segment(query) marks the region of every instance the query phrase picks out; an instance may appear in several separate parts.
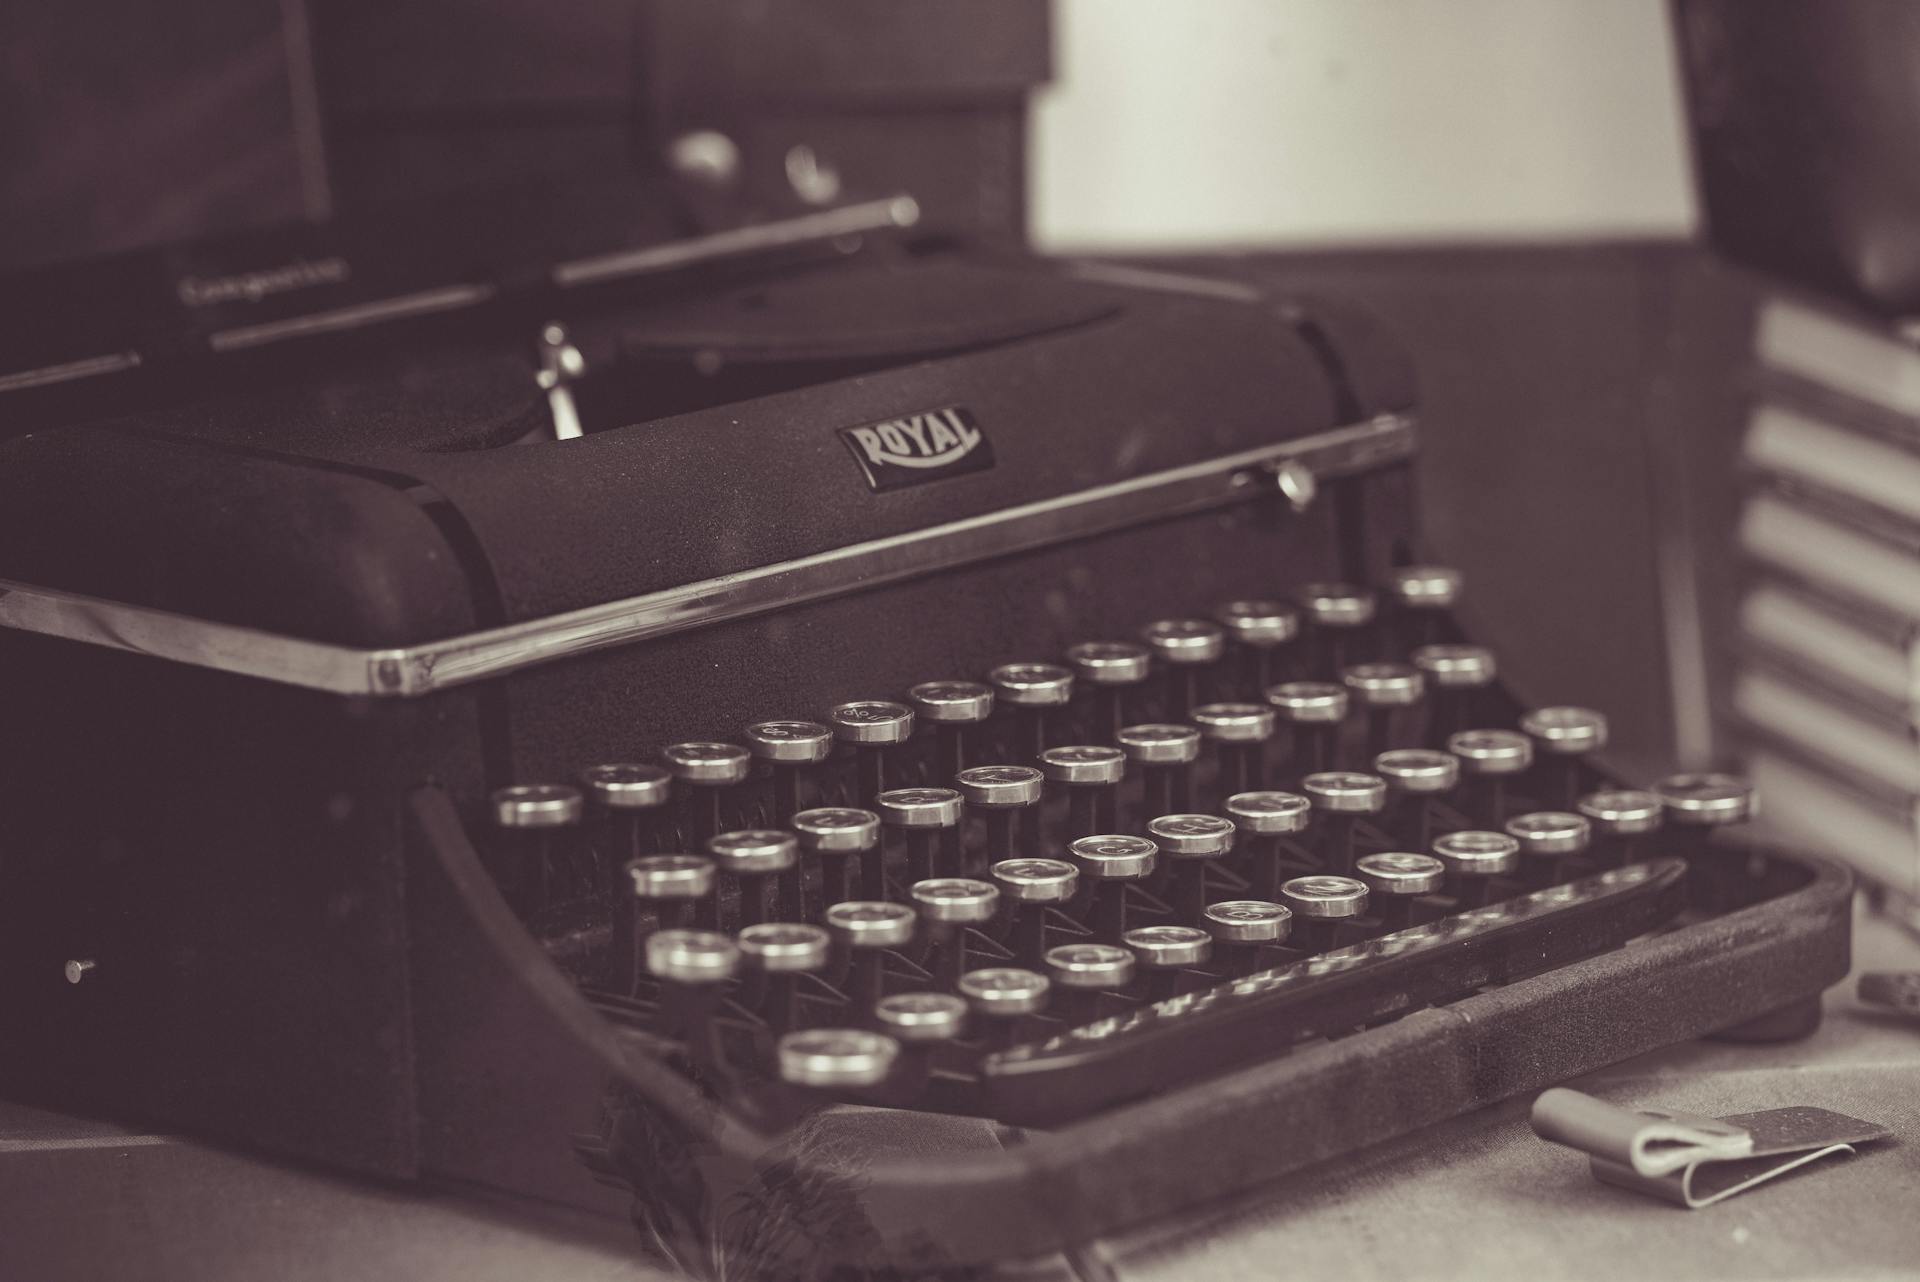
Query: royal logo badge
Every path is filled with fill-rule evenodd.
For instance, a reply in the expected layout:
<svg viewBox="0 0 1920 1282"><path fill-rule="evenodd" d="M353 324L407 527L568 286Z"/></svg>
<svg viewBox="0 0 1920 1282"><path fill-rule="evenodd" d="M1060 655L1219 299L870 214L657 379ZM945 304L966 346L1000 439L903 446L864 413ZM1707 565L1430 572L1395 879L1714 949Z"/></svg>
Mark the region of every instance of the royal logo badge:
<svg viewBox="0 0 1920 1282"><path fill-rule="evenodd" d="M936 409L867 425L839 429L839 434L875 491L884 491L985 470L994 465L992 446L969 411L958 406Z"/></svg>

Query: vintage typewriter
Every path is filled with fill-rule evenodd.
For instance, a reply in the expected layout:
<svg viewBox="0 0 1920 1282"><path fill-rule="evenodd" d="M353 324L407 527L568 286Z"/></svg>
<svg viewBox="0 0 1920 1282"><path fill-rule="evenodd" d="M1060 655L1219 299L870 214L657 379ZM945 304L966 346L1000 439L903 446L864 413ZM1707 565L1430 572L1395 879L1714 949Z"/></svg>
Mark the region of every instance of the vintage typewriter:
<svg viewBox="0 0 1920 1282"><path fill-rule="evenodd" d="M725 1243L775 1277L823 1266L950 1270L1049 1253L1630 1055L1707 1032L1805 1033L1848 960L1849 883L1835 869L1748 840L1751 790L1722 774L1619 781L1602 770L1603 712L1523 702L1499 682L1498 640L1462 634L1460 573L1425 562L1412 497L1417 405L1408 361L1369 319L1326 299L1266 294L1229 281L960 251L915 235L916 204L902 195L573 266L580 289L536 298L555 325L421 319L247 331L98 404L16 378L0 460L1 989L8 1013L0 1092L178 1128L384 1178L445 1180L622 1214L683 1260Z"/></svg>

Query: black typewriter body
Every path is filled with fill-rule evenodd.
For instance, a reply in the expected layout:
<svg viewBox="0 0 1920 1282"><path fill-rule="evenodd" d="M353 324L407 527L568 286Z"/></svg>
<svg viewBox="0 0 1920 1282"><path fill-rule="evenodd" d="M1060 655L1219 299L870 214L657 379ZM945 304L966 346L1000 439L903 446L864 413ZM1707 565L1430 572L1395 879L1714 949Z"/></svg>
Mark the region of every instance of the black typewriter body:
<svg viewBox="0 0 1920 1282"><path fill-rule="evenodd" d="M494 826L499 789L575 782L596 764L659 763L670 744L731 742L765 719L822 722L848 701L902 701L917 682L983 681L1002 664L1059 664L1076 643L1137 640L1155 620L1214 620L1229 601L1289 601L1321 584L1379 585L1420 558L1413 371L1377 326L1327 301L1106 268L878 251L668 294L610 296L572 327L619 374L575 389L598 430L546 441L538 396L452 428L405 412L417 389L282 383L269 366L240 394L181 399L163 412L28 432L0 446L0 742L5 745L0 974L13 1032L0 1049L0 1091L140 1119L385 1178L450 1180L619 1213L686 1250L725 1224L781 1259L929 1270L1046 1253L1654 1047L1787 1011L1798 1020L1848 965L1848 881L1821 863L1680 827L1535 881L1511 876L1470 903L1448 883L1401 926L1365 915L1293 937L1006 1025L978 1015L959 1041L872 1086L796 1086L775 1070L767 984L745 974L692 1000L645 974L643 934L675 925L632 901L626 859L700 851L714 833L784 829L792 802L767 761L717 790L674 779L667 804L633 816L597 810L534 841ZM1084 680L1057 709L1000 705L954 740L968 765L1031 764L1036 746L1112 742L1116 724L1186 722L1196 700L1261 704L1271 680L1340 680L1341 663L1404 660L1410 644L1464 641L1449 613L1387 610L1352 633L1310 627L1269 655L1235 643L1191 678L1160 658L1116 714ZM1365 773L1373 751L1431 739L1424 710L1374 728L1356 710L1312 742L1271 743L1251 767L1210 746L1184 777L1184 812L1219 816L1228 785L1297 790L1308 767ZM872 788L944 788L953 744L924 719L880 760L841 740L794 785L806 807L869 807ZM985 878L990 854L1066 860L1079 813L1048 783L1029 827L1000 829L969 805L946 877ZM1473 801L1345 823L1346 859L1500 825ZM1557 808L1607 783L1597 766L1542 762L1497 801L1503 815ZM795 1027L870 1027L845 958L795 999ZM1009 901L988 921L941 936L969 968L1016 966L1026 944ZM1206 902L1263 898L1247 837L1195 884ZM939 969L919 941L890 950L873 973L886 994L940 989ZM1102 938L1085 886L1034 919L1048 947ZM889 829L876 856L885 899L906 902L919 858ZM1102 831L1144 835L1152 806L1132 765ZM1180 923L1187 881L1141 883L1131 921ZM1524 706L1494 683L1449 715L1512 728ZM737 931L751 887L724 877L707 925ZM1278 857L1295 877L1333 872L1309 835ZM809 853L794 884L818 900L831 863Z"/></svg>
<svg viewBox="0 0 1920 1282"><path fill-rule="evenodd" d="M1850 883L1819 861L1747 842L1738 782L1697 775L1657 797L1610 779L1594 713L1560 708L1536 741L1514 730L1553 690L1508 691L1452 606L1460 576L1422 567L1416 368L1382 324L1336 299L1121 263L1050 262L1022 249L1025 95L1048 75L1047 9L1026 0L556 1L550 5L232 1L189 28L173 18L45 7L22 28L20 67L61 66L88 95L0 74L0 97L37 145L0 200L34 234L0 257L0 1096L191 1134L368 1178L498 1194L632 1218L641 1246L711 1276L966 1275L1074 1246L1625 1057L1703 1034L1804 1034L1848 964ZM67 145L105 102L123 148ZM1387 789L1381 750L1415 753Z"/></svg>

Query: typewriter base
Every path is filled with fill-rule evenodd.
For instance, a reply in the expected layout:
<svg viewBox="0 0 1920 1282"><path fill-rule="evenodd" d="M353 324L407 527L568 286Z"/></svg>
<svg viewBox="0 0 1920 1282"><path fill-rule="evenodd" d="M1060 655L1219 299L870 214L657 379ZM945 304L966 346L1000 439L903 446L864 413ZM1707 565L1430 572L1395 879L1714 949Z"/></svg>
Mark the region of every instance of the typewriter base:
<svg viewBox="0 0 1920 1282"><path fill-rule="evenodd" d="M1848 971L1852 879L1816 860L1768 852L1807 873L1801 888L1754 906L1634 942L1626 948L1047 1132L1024 1132L1002 1148L942 1151L939 1136L952 1120L929 1116L892 1151L855 1143L822 1118L782 1138L750 1132L674 1073L626 1048L531 943L487 878L443 795L426 790L414 796L409 893L417 929L438 946L417 952L415 1010L437 1012L435 1026L419 1030L423 1169L536 1197L605 1208L607 1196L566 1152L568 1136L599 1180L633 1189L635 1215L684 1249L699 1249L716 1226L783 1245L767 1276L796 1276L831 1263L929 1269L1040 1255L1203 1203L1333 1157L1662 1046L1749 1022L1813 998ZM460 1046L525 1047L523 1063L468 1058Z"/></svg>
<svg viewBox="0 0 1920 1282"><path fill-rule="evenodd" d="M1738 1044L1784 1042L1804 1039L1817 1031L1822 1020L1822 1003L1817 995L1793 1001L1756 1018L1711 1034L1714 1040Z"/></svg>

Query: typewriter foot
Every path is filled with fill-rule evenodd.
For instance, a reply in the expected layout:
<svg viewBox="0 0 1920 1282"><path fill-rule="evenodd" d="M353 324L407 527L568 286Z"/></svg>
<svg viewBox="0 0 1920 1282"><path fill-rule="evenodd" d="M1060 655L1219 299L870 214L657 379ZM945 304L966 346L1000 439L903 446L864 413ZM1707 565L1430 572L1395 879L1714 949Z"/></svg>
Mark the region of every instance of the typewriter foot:
<svg viewBox="0 0 1920 1282"><path fill-rule="evenodd" d="M1822 1003L1819 994L1794 1001L1753 1019L1709 1035L1712 1040L1740 1043L1783 1042L1805 1038L1817 1030L1822 1020Z"/></svg>

